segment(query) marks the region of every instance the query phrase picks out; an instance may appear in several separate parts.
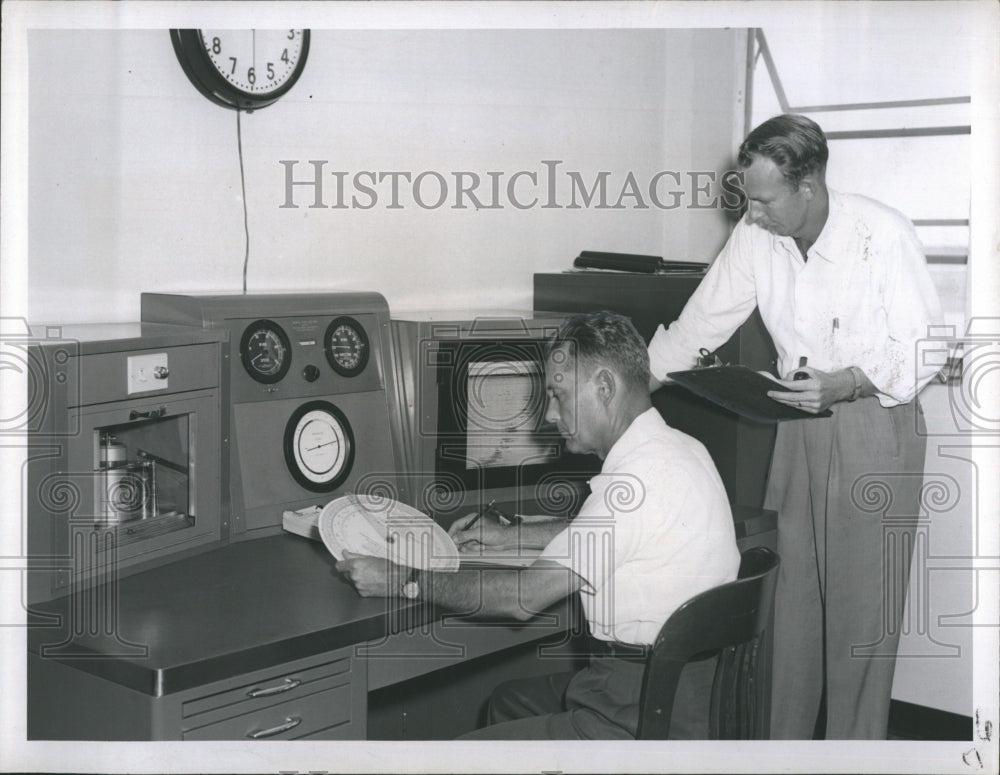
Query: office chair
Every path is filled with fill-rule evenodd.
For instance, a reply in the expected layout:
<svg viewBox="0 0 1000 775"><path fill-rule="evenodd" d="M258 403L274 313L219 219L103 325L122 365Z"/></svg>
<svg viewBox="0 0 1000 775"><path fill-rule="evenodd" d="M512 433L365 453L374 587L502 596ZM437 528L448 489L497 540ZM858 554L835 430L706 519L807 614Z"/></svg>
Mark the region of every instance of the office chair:
<svg viewBox="0 0 1000 775"><path fill-rule="evenodd" d="M673 613L663 626L654 643L647 663L640 700L640 716L637 739L668 739L672 708L682 669L688 662L718 656L710 706L709 739L767 739L769 732L771 665L768 637L779 559L775 553L765 547L756 547L743 552L737 580L706 591L689 600Z"/></svg>

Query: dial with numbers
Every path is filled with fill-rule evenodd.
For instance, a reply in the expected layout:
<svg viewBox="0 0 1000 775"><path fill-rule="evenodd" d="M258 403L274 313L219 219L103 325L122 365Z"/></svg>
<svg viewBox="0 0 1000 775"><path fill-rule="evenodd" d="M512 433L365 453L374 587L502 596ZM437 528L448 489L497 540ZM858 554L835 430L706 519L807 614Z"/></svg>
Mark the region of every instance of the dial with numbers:
<svg viewBox="0 0 1000 775"><path fill-rule="evenodd" d="M303 29L277 30L171 30L171 36L178 59L192 83L207 97L218 104L235 109L252 110L272 104L295 84L303 70L309 50L310 31Z"/></svg>
<svg viewBox="0 0 1000 775"><path fill-rule="evenodd" d="M335 319L328 325L324 339L324 347L327 359L331 367L341 376L352 377L361 373L367 364L369 355L369 341L364 329L357 320L347 316L342 316Z"/></svg>
<svg viewBox="0 0 1000 775"><path fill-rule="evenodd" d="M270 320L263 319L254 322L246 327L240 341L240 356L247 373L256 381L265 384L272 384L280 381L287 373L291 364L291 346L287 335L281 326Z"/></svg>
<svg viewBox="0 0 1000 775"><path fill-rule="evenodd" d="M286 464L294 479L305 488L318 492L329 492L341 484L349 474L354 460L354 438L348 418L335 406L327 401L317 400L301 405L290 417L286 426L284 441L284 451Z"/></svg>

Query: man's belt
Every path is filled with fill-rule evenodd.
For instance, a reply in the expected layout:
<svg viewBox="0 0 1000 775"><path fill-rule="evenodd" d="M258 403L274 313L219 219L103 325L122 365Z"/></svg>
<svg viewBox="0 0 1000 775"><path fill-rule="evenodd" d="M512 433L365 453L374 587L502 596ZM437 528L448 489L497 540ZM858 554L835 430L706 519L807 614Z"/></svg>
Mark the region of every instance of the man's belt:
<svg viewBox="0 0 1000 775"><path fill-rule="evenodd" d="M633 662L645 663L648 647L640 645L627 644L615 641L609 641L588 637L590 654L595 657L611 657Z"/></svg>

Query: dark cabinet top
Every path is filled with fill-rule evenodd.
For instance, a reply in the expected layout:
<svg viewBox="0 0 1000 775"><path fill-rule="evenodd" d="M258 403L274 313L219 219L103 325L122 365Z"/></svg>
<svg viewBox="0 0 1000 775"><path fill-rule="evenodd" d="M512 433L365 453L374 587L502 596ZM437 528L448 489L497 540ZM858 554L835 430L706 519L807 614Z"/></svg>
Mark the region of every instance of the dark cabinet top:
<svg viewBox="0 0 1000 775"><path fill-rule="evenodd" d="M411 602L360 597L334 570L334 560L321 543L285 534L232 544L117 580L77 591L71 595L33 607L29 613L28 647L32 651L153 696L162 695L384 636L389 630L390 614L407 607L421 608Z"/></svg>
<svg viewBox="0 0 1000 775"><path fill-rule="evenodd" d="M376 640L403 629L422 633L426 623L441 619L441 613L419 600L363 598L335 572L334 559L321 543L289 534L236 542L110 582L76 590L73 594L32 607L28 614L28 650L151 696L166 695L341 648ZM734 506L737 538L774 528L775 512ZM447 617L444 624L451 628L482 625L458 614Z"/></svg>

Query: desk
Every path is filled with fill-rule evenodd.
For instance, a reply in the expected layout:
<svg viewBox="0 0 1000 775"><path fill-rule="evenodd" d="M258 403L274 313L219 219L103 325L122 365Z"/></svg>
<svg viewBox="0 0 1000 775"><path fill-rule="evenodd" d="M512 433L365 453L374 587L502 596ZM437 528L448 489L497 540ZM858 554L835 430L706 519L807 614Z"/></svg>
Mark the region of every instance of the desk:
<svg viewBox="0 0 1000 775"><path fill-rule="evenodd" d="M33 608L32 622L51 616L51 626L32 625L28 639L28 739L152 740L241 739L299 721L287 729L266 735L271 739L365 739L367 692L472 659L549 637L563 640L571 628L566 605L527 625L481 622L440 614L423 602L362 598L333 571L333 559L321 544L288 534L234 543Z"/></svg>
<svg viewBox="0 0 1000 775"><path fill-rule="evenodd" d="M526 648L534 659L533 672L567 670L576 666L571 640L581 621L575 602L567 601L525 624L473 619L435 611L427 602L362 598L334 572L332 557L320 543L286 534L234 543L33 607L28 638L28 739L112 740L305 739L367 739L369 693L410 682L442 669L462 667L466 675L451 683L453 693L460 682L483 698L516 661L520 676ZM773 545L774 513L735 507L736 532L741 550L758 545ZM498 661L477 679L469 679L469 661L493 655ZM453 710L471 730L475 723L474 702L465 697L462 712L452 696ZM379 708L380 727L399 737L390 708ZM403 691L411 707L422 706L414 691Z"/></svg>

